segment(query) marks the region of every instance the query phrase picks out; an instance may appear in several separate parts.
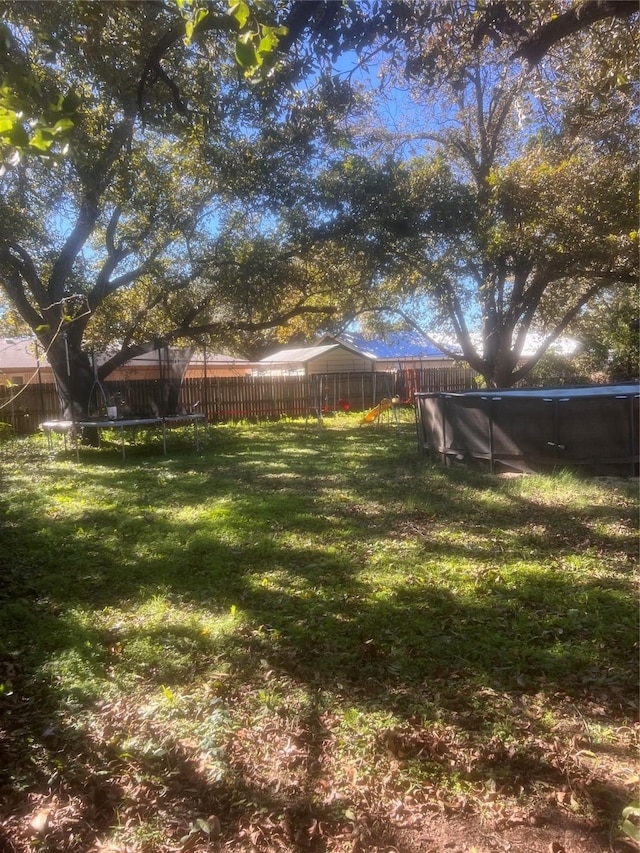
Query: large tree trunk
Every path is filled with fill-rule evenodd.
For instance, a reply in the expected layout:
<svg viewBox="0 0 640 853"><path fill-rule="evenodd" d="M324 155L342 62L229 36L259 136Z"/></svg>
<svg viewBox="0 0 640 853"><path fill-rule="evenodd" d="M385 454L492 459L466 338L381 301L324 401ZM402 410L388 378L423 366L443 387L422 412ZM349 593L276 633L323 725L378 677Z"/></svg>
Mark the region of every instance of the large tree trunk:
<svg viewBox="0 0 640 853"><path fill-rule="evenodd" d="M94 375L89 356L61 335L50 344L47 357L53 371L60 404L62 418L66 420L79 421L97 413L90 410L90 406L99 405L101 400L95 398Z"/></svg>

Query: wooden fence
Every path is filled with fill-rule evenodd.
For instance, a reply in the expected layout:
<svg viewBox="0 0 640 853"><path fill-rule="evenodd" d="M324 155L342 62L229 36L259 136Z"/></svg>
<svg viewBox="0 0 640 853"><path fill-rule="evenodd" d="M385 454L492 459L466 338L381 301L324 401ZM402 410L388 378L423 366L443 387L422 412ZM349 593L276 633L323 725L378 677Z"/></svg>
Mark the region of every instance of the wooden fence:
<svg viewBox="0 0 640 853"><path fill-rule="evenodd" d="M296 417L315 416L318 411L325 412L345 410L368 411L384 397L398 396L403 403L412 403L414 392L461 391L473 388L477 374L466 367L453 367L412 369L393 372L344 373L309 376L260 377L254 376L192 378L185 379L180 392L179 409L205 413L210 423L233 421L276 419L283 416ZM34 384L21 388L0 388L0 423L7 423L16 434L36 433L42 421L60 418L59 401L54 384ZM167 392L158 380L128 380L102 383L106 397L120 407L120 413L134 415L166 415ZM104 404L101 393L92 401L97 408Z"/></svg>
<svg viewBox="0 0 640 853"><path fill-rule="evenodd" d="M59 400L55 385L50 382L17 387L0 386L0 436L2 436L7 424L13 433L19 435L38 433L40 423L48 419L60 418L60 407Z"/></svg>

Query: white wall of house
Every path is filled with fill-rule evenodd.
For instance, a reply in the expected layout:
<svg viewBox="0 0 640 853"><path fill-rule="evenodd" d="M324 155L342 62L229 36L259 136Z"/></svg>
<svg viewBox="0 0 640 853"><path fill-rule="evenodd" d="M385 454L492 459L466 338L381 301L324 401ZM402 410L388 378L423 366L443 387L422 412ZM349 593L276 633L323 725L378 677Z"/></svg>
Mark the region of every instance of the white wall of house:
<svg viewBox="0 0 640 853"><path fill-rule="evenodd" d="M370 359L363 356L359 356L352 352L340 346L330 352L324 355L311 360L307 364L307 375L313 375L331 373L369 372L374 370L374 362Z"/></svg>
<svg viewBox="0 0 640 853"><path fill-rule="evenodd" d="M265 375L316 375L330 373L355 373L370 372L374 370L374 360L350 348L337 344L282 350L262 360L255 372Z"/></svg>

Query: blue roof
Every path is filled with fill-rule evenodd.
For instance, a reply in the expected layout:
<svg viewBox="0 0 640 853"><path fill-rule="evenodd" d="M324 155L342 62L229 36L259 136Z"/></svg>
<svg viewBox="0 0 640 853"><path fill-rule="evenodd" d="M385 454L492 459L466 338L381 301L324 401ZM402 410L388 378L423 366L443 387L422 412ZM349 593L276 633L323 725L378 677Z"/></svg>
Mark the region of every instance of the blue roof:
<svg viewBox="0 0 640 853"><path fill-rule="evenodd" d="M363 353L368 354L376 358L421 358L446 357L442 351L417 333L405 332L396 332L388 335L385 340L368 339L357 333L346 333L335 337L334 340L341 341Z"/></svg>

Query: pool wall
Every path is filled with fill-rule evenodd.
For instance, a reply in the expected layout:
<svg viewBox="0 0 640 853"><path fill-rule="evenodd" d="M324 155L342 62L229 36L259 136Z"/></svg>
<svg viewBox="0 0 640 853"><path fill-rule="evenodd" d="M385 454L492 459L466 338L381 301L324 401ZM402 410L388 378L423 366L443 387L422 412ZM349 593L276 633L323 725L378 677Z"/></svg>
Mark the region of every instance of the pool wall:
<svg viewBox="0 0 640 853"><path fill-rule="evenodd" d="M445 464L479 462L496 471L504 469L531 472L568 467L580 468L591 474L617 476L638 476L640 385L624 384L578 388L538 389L449 393L416 393L416 414L419 446L423 450L438 453Z"/></svg>

